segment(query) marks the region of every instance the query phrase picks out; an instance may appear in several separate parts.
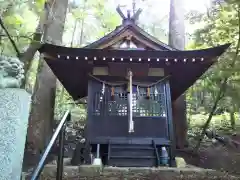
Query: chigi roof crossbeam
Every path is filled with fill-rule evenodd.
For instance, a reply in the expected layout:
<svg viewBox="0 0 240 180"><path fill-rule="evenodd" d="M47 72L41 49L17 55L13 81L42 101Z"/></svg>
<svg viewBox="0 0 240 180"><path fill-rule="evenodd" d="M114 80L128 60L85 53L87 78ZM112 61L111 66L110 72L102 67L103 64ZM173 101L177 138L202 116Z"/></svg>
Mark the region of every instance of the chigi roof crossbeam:
<svg viewBox="0 0 240 180"><path fill-rule="evenodd" d="M127 11L127 16L125 16L120 7L119 5L116 10L121 17L124 24L126 21L132 21L134 24L136 20L137 21L142 11L142 9L138 9L136 13L134 13L131 17L130 10Z"/></svg>

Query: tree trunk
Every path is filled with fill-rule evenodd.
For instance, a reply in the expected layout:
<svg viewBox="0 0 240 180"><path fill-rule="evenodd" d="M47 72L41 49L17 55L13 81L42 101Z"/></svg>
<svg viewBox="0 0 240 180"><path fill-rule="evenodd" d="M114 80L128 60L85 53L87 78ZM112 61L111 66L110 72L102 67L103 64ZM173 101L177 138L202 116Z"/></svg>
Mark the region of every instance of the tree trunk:
<svg viewBox="0 0 240 180"><path fill-rule="evenodd" d="M232 130L235 130L236 127L235 120L234 112L231 111L230 114L230 118L231 126Z"/></svg>
<svg viewBox="0 0 240 180"><path fill-rule="evenodd" d="M199 150L200 146L205 134L208 127L210 123L215 112L219 102L224 96L225 89L227 81L227 79L226 77L223 83L222 83L219 91L217 95L212 108L207 120L203 126L203 128L199 138L199 140L194 150L195 150L196 153Z"/></svg>
<svg viewBox="0 0 240 180"><path fill-rule="evenodd" d="M235 105L231 105L233 106L229 108L230 121L232 130L235 131L236 129L236 120L235 115L236 109Z"/></svg>
<svg viewBox="0 0 240 180"><path fill-rule="evenodd" d="M27 141L32 145L36 153L40 153L43 149L45 145L47 145L48 141L51 136L52 132L52 126L54 115L54 110L56 87L56 78L48 66L46 62L42 59L40 59L36 81L32 98L32 107L30 116ZM61 44L68 4L68 0L54 0L46 2L46 7L49 7L49 11L47 21L44 28L44 34L43 41L57 45Z"/></svg>
<svg viewBox="0 0 240 180"><path fill-rule="evenodd" d="M75 33L77 28L78 20L77 18L75 21L75 23L72 37L71 46L72 48L74 44Z"/></svg>
<svg viewBox="0 0 240 180"><path fill-rule="evenodd" d="M185 37L184 16L184 7L183 0L171 0L170 4L169 35L169 44L170 46L179 50L184 50L185 46ZM187 128L186 107L186 98L184 94L178 98L174 103L173 101L173 121L175 130L176 144L178 148L184 148L185 145L187 145Z"/></svg>

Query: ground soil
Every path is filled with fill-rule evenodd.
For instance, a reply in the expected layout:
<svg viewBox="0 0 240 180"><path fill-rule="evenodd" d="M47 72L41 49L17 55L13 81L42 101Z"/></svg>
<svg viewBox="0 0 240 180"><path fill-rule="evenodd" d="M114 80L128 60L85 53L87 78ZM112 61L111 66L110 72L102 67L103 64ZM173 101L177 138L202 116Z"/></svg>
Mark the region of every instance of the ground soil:
<svg viewBox="0 0 240 180"><path fill-rule="evenodd" d="M229 174L240 175L240 147L233 147L225 146L221 144L216 142L214 144L213 142L209 140L209 141L203 143L198 153L193 153L191 149L191 148L182 151L178 151L178 156L180 156L184 158L187 164L188 164L203 168L210 169L218 170L228 172ZM240 142L240 133L239 135L235 135L235 136L231 138L233 139Z"/></svg>

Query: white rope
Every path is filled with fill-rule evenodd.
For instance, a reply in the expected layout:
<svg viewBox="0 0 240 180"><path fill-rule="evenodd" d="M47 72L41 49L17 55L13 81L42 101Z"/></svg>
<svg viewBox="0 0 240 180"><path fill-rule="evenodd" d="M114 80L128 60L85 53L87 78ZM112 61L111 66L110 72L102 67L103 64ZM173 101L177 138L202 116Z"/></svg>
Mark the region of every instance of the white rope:
<svg viewBox="0 0 240 180"><path fill-rule="evenodd" d="M98 81L106 85L113 86L122 86L126 84L126 82L116 83L112 83L104 81L90 74L89 75L89 76Z"/></svg>
<svg viewBox="0 0 240 180"><path fill-rule="evenodd" d="M150 87L154 86L167 79L171 76L169 75L153 83L147 84L141 83L143 84L139 83L133 83L133 85L138 86L143 88Z"/></svg>
<svg viewBox="0 0 240 180"><path fill-rule="evenodd" d="M132 85L142 88L146 88L149 87L154 86L167 79L171 76L169 75L153 83L148 84L133 82ZM127 81L116 83L107 82L96 77L90 74L89 75L89 76L101 83L104 83L106 85L113 86L111 87L116 86L122 86L128 83L128 81Z"/></svg>

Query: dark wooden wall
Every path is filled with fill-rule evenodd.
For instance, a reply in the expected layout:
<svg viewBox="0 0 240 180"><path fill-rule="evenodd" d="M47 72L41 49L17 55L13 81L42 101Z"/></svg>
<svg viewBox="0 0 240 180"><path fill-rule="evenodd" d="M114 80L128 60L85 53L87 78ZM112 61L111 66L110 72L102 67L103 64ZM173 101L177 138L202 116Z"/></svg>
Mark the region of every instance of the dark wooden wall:
<svg viewBox="0 0 240 180"><path fill-rule="evenodd" d="M89 121L88 126L88 138L104 137L144 137L142 138L150 137L157 138L159 137L164 138L168 138L168 131L166 118L158 117L159 118L144 117L134 118L134 132L130 136L128 130L128 117L124 117L114 116L109 117L90 116L88 120Z"/></svg>
<svg viewBox="0 0 240 180"><path fill-rule="evenodd" d="M166 84L161 84L157 85L158 95L154 94L154 86L150 91L150 101L142 97L141 103L137 103L143 106L144 103L147 106L148 112L141 112L140 108L135 109L133 118L134 122L134 133L129 134L128 130L128 126L127 101L127 96L128 95L124 94L119 97L119 93L121 94L117 87L115 90L115 96L113 101L111 98L111 87L106 87L104 96L101 96L101 93L103 85L95 80L91 80L93 81L89 81L88 94L88 111L87 132L87 136L90 141L100 137L121 137L144 138L159 138L170 139L169 134L169 123L167 119L167 111ZM140 96L146 96L146 91L140 89ZM114 108L112 107L115 102ZM119 105L121 107L119 110Z"/></svg>

